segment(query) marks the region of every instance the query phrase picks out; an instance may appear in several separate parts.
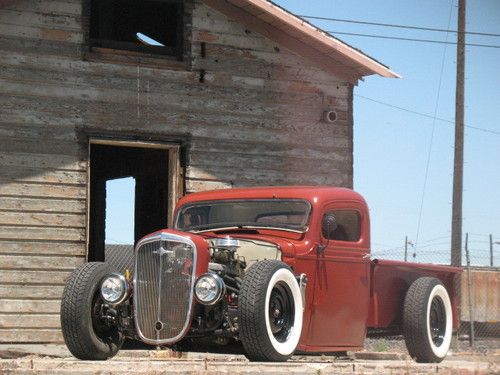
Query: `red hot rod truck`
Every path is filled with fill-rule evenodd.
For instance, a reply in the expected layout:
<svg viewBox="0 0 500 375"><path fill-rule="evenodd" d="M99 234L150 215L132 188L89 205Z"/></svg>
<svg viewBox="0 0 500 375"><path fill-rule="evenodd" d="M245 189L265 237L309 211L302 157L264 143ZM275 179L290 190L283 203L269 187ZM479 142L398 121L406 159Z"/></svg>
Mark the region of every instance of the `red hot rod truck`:
<svg viewBox="0 0 500 375"><path fill-rule="evenodd" d="M453 329L458 326L457 303L453 292L459 268L370 259L370 225L367 205L360 195L348 189L329 187L271 187L266 188L234 189L196 193L182 198L176 207L173 229L160 230L144 237L135 246L135 269L115 273L107 263L86 263L74 271L64 290L61 308L61 322L64 339L71 353L79 359L98 360L110 358L118 352L125 338L156 346L170 346L200 339L224 343L239 339L248 359L260 361L285 361L295 352L326 352L362 350L367 330L373 328L380 332L403 333L410 356L420 362L439 362L445 357L449 348Z"/></svg>

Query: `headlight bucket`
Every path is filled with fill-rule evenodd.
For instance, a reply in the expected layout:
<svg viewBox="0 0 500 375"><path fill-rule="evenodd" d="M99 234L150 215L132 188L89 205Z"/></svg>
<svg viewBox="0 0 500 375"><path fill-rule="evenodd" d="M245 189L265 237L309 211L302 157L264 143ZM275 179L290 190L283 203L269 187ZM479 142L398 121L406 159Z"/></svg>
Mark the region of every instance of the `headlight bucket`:
<svg viewBox="0 0 500 375"><path fill-rule="evenodd" d="M114 306L118 305L125 301L129 295L130 289L129 283L124 276L118 273L113 273L106 277L102 280L100 289L103 300L107 303Z"/></svg>
<svg viewBox="0 0 500 375"><path fill-rule="evenodd" d="M194 294L197 301L202 304L207 305L213 305L220 301L225 291L225 285L221 277L216 274L212 273L205 273L198 278L195 283L194 288Z"/></svg>

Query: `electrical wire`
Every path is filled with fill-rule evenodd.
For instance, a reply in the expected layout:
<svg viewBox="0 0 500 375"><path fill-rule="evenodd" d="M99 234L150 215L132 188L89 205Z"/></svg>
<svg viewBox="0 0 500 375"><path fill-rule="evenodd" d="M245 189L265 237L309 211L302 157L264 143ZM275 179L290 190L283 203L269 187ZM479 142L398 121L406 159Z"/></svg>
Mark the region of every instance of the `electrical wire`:
<svg viewBox="0 0 500 375"><path fill-rule="evenodd" d="M360 24L378 26L394 28L408 29L417 30L438 32L453 33L460 33L456 30L423 27L397 24L381 23L364 21L347 19L342 19L325 17L315 16L302 15L298 15L298 17L310 19L323 20L338 22ZM463 34L470 35L476 35L494 37L500 37L500 34L467 31Z"/></svg>
<svg viewBox="0 0 500 375"><path fill-rule="evenodd" d="M427 114L413 110L398 106L388 103L384 102L358 94L354 94L354 96L382 105L396 109L410 113L424 117L447 123L454 124L454 121L437 117ZM500 135L500 131L497 131L489 129L474 126L470 125L465 125L466 128L477 130L479 131L497 135Z"/></svg>
<svg viewBox="0 0 500 375"><path fill-rule="evenodd" d="M485 234L473 233L467 232L469 235L469 236L473 235L472 236L489 237L489 234Z"/></svg>
<svg viewBox="0 0 500 375"><path fill-rule="evenodd" d="M448 242L438 242L436 243L431 243L419 246L419 249L432 247L444 245L448 245L450 243Z"/></svg>
<svg viewBox="0 0 500 375"><path fill-rule="evenodd" d="M427 187L428 177L433 145L434 141L434 137L436 125L436 120L439 104L441 92L442 81L444 70L447 47L445 44L443 52L441 65L439 78L437 90L436 100L432 122L432 127L425 170L424 179L422 190L417 227L415 242L413 249L414 250L413 255L414 259L416 257L416 253L420 231L424 204L426 191ZM448 29L449 29L451 22L454 1L452 0L450 8L448 24ZM446 41L448 40L449 32L446 35Z"/></svg>
<svg viewBox="0 0 500 375"><path fill-rule="evenodd" d="M368 34L347 32L333 31L326 31L331 34L346 35L352 36L367 37L379 39L384 39L405 41L418 42L439 44L452 45L457 45L457 43L455 42L442 41L429 39L408 38L402 37L390 36L374 34ZM496 45L473 43L465 43L465 47L473 47L492 48L499 49L500 45Z"/></svg>
<svg viewBox="0 0 500 375"><path fill-rule="evenodd" d="M439 240L448 239L452 237L449 235L445 236L437 237L431 239L423 240L425 241L420 241L419 244L423 244L436 241Z"/></svg>

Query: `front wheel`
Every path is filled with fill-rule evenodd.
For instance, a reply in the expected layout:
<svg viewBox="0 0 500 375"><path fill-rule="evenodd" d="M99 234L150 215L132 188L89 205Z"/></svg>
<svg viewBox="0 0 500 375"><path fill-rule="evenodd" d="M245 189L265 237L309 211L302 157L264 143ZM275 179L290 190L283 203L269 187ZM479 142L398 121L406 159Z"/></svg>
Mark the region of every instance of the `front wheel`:
<svg viewBox="0 0 500 375"><path fill-rule="evenodd" d="M245 275L240 291L239 300L240 338L246 353L247 359L259 361L285 361L291 357L297 346L301 335L303 316L303 308L302 299L298 283L290 268L284 263L274 260L262 260L251 266Z"/></svg>
<svg viewBox="0 0 500 375"><path fill-rule="evenodd" d="M406 345L410 356L418 362L426 362L433 363L440 362L445 358L450 346L452 335L452 309L450 299L445 287L438 279L431 277L422 277L413 282L407 292L404 303L403 322L403 328Z"/></svg>
<svg viewBox="0 0 500 375"><path fill-rule="evenodd" d="M64 290L61 303L61 327L65 343L72 354L77 358L84 360L102 360L110 358L117 354L123 343L124 337L116 327L106 325L100 318L100 312L102 301L100 290L100 285L103 278L110 274L111 270L107 263L91 262L81 266L72 273Z"/></svg>

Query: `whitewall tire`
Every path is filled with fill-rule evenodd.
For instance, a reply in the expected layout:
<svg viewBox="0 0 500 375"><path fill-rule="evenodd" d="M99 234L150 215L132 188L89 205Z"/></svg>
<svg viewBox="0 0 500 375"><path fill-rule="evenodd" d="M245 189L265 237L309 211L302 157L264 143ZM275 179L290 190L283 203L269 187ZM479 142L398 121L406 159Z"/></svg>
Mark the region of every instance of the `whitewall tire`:
<svg viewBox="0 0 500 375"><path fill-rule="evenodd" d="M300 340L303 320L303 307L301 294L297 280L289 267L280 261L272 260L264 260L254 264L247 272L243 281L239 298L240 337L247 357L252 360L267 361L286 361L294 352Z"/></svg>
<svg viewBox="0 0 500 375"><path fill-rule="evenodd" d="M416 280L410 287L407 292L405 299L403 317L403 329L407 348L410 356L418 362L441 362L445 357L448 352L451 343L452 333L452 320L453 322L451 302L447 290L438 279L430 277L423 277Z"/></svg>

